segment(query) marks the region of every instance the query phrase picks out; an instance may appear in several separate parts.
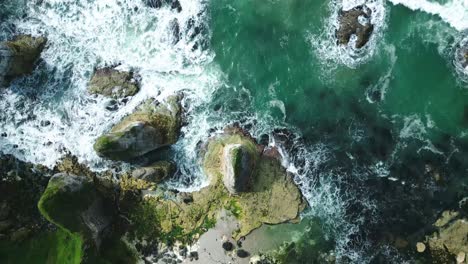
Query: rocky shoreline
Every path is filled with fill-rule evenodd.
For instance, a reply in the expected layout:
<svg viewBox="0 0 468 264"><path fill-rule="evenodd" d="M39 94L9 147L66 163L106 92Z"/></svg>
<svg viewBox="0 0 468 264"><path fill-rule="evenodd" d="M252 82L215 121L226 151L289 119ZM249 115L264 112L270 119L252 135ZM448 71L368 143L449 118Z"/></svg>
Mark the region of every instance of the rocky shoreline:
<svg viewBox="0 0 468 264"><path fill-rule="evenodd" d="M208 139L200 150L200 157L203 169L208 176L208 186L192 193L180 193L166 188L161 183L172 177L178 165L169 160L156 160L151 164L125 172L93 172L71 156L65 157L53 170L25 163L8 156L4 157L6 165L2 166L2 193L1 238L14 244L32 239L41 233L40 226L47 226L51 233L62 232L71 238L76 248L75 253L85 263L136 263L139 258L156 263L169 248L184 248L196 242L200 235L215 227L221 213L230 215L238 223L230 235L233 241L237 241L264 224L275 224L298 221L300 212L304 210L306 204L292 178L281 165L281 157L277 149L260 145L244 131L234 126L226 128L224 134ZM106 159L121 161L129 161L139 158L148 153L163 149L177 142L182 124L183 110L180 103L182 95L173 95L161 102L151 99L146 100L131 114L124 118L107 133L97 139L94 148L98 155ZM138 93L139 80L133 73L119 71L112 68L97 69L89 82L88 93L120 100ZM45 39L26 36L21 36L5 45L18 53L11 60L9 54L2 53L8 63L2 68L6 82L31 72L45 44ZM24 224L19 224L15 217L20 217L23 213L10 210L13 203L10 199L22 193L30 210ZM16 181L23 182L27 180L38 189L13 188ZM14 70L11 65L17 64L19 59L27 66L25 71ZM19 172L10 169L19 164L35 171L33 176L25 168ZM235 251L238 257L245 258L251 254L239 248ZM179 255L194 260L198 258L197 251ZM229 244L224 244L228 252L233 250ZM114 257L112 252L119 250L120 254Z"/></svg>
<svg viewBox="0 0 468 264"><path fill-rule="evenodd" d="M134 166L128 171L114 171L94 172L71 156L66 157L53 169L26 163L7 155L0 155L0 245L17 246L34 239L45 232L54 236L50 247L73 247L73 256L83 263L136 263L141 260L147 263L173 263L185 261L203 262L212 247L222 247L222 253L233 261L249 261L253 263L285 263L285 258L314 246L306 241L287 242L278 248L254 255L242 246L244 239L263 226L300 222L300 214L306 209L307 204L292 177L282 165L282 156L276 147L260 144L262 139L253 138L248 131L233 125L225 128L223 132L201 141L199 152L200 165L207 176L208 185L195 192L185 193L169 189L163 184L177 171L177 163L168 159L152 160L145 166ZM159 101L153 98L147 100L94 142L94 149L101 158L116 161L131 162L150 153L161 151L177 142L181 136L184 111L181 102L183 94L176 94ZM402 251L407 251L419 261L432 261L436 263L467 263L468 241L467 202L465 197L458 207L441 213L440 217L433 225L409 237L399 237L389 234L389 240ZM4 85L32 71L46 45L46 39L27 36L19 36L13 40L0 44L0 81ZM140 78L137 74L109 67L96 70L89 83L88 93L120 101L139 93ZM340 12L340 26L336 33L339 45L347 45L353 40L357 49L364 47L372 34L373 28L369 21L372 12L363 6ZM323 263L336 263L327 245L332 242L320 241L327 250L317 249L313 259ZM154 9L166 5L179 10L178 1L150 1ZM197 242L208 252L198 252ZM290 131L280 131L287 135Z"/></svg>

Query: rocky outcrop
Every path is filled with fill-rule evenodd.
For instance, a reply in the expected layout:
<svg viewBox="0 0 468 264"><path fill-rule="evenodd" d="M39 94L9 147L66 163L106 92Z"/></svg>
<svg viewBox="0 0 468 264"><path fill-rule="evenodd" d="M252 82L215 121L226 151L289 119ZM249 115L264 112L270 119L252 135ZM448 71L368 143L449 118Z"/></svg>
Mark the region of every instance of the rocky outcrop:
<svg viewBox="0 0 468 264"><path fill-rule="evenodd" d="M23 75L30 74L33 70L35 66L35 62L39 59L40 55L44 48L47 42L46 38L40 37L34 37L27 35L18 35L13 40L0 43L0 86L4 85L8 85L8 83L14 79Z"/></svg>
<svg viewBox="0 0 468 264"><path fill-rule="evenodd" d="M336 35L339 45L347 45L350 41L353 35L356 39L355 48L361 48L366 45L370 38L373 32L374 28L370 21L372 12L369 8L364 5L358 6L350 10L341 10L338 17L339 23L338 29L336 31Z"/></svg>
<svg viewBox="0 0 468 264"><path fill-rule="evenodd" d="M262 154L273 152L269 150L264 151L261 146L257 145L254 140L240 131L231 130L223 135L211 139L207 147L203 165L205 171L208 175L213 183L222 180L224 186L228 191L233 186L229 184L230 177L226 177L231 173L241 180L249 179L248 189L237 191L235 196L230 196L230 207L236 211L240 222L240 228L237 232L236 237L244 236L263 223L276 224L293 220L297 218L300 211L304 210L305 204L299 190L293 182L292 178L280 164L280 160L270 155ZM225 155L226 152L230 152L234 149L243 149L243 153L235 155ZM230 172L226 171L226 164L234 165L235 166L228 166L234 170ZM234 157L234 162L228 161Z"/></svg>
<svg viewBox="0 0 468 264"><path fill-rule="evenodd" d="M116 99L122 98L135 95L139 90L139 84L137 80L132 72L119 71L111 68L103 68L96 70L91 79L88 86L88 92L92 94L98 94Z"/></svg>
<svg viewBox="0 0 468 264"><path fill-rule="evenodd" d="M206 146L203 156L203 167L209 178L209 185L194 193L181 193L165 190L160 187L153 187L151 194L135 199L135 195L130 195L132 190L146 190L149 186L135 180L124 179L122 188L125 199L121 200L121 208L126 208L125 215L132 222L133 229L130 233L130 237L136 237L141 239L157 237L164 243L172 243L176 241L189 242L196 239L203 233L214 226L219 213L224 209L236 218L239 224L237 229L232 235L236 240L246 235L263 224L276 224L296 220L300 212L304 209L305 205L300 192L290 176L275 157L262 155L262 147L258 146L252 138L235 130L231 130L223 134L210 139ZM237 190L234 196L228 188L237 186L225 184L226 164L233 168L239 166L232 175L250 178L249 189ZM231 151L234 149L246 151L238 155L232 153L225 155L225 150ZM233 158L234 162L228 163L225 158ZM239 162L235 161L240 158Z"/></svg>
<svg viewBox="0 0 468 264"><path fill-rule="evenodd" d="M38 206L39 210L45 218L59 227L81 236L90 241L93 241L96 247L99 248L104 234L106 230L112 223L113 213L111 207L100 197L91 180L88 177L72 175L64 173L60 173L53 176L50 180L44 193L39 201Z"/></svg>
<svg viewBox="0 0 468 264"><path fill-rule="evenodd" d="M155 183L159 183L165 179L169 178L175 173L176 167L174 163L166 161L160 161L148 166L135 169L132 173L132 178L143 180L149 182Z"/></svg>
<svg viewBox="0 0 468 264"><path fill-rule="evenodd" d="M171 96L163 102L158 102L152 99L146 101L136 109L136 111L125 118L119 123L112 128L110 132L98 138L94 146L95 150L99 156L115 160L130 160L138 157L157 149L174 144L178 140L181 123L181 109L179 96Z"/></svg>
<svg viewBox="0 0 468 264"><path fill-rule="evenodd" d="M449 260L454 261L456 257L468 253L468 220L458 212L454 211L445 211L434 225L438 230L426 239L429 246L430 252L433 258L437 260Z"/></svg>

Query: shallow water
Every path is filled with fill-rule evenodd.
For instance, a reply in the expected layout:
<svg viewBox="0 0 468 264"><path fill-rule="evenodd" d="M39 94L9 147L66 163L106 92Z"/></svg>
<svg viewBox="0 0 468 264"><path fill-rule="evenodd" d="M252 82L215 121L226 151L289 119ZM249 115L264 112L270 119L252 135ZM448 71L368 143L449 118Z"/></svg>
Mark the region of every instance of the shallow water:
<svg viewBox="0 0 468 264"><path fill-rule="evenodd" d="M401 258L385 241L375 246L385 230L406 235L431 222L435 212L456 202L458 193L466 193L462 186L463 174L467 170L468 88L465 69L461 69L454 60L457 44L467 35L468 5L464 0L440 1L391 1L277 0L267 1L181 0L182 13L167 7L159 9L148 8L139 0L109 0L103 1L45 0L39 4L33 1L0 4L0 39L7 39L17 32L47 35L49 43L34 74L14 82L0 96L0 131L8 134L0 140L0 150L28 161L51 166L68 151L97 171L117 165L101 159L92 150L93 141L147 97L162 98L179 90L185 93L184 105L188 108L188 125L183 128L184 135L168 154L179 161L179 174L169 184L181 189L197 189L205 183L197 155L197 143L228 124L238 122L255 136L268 135L270 144L279 146L284 156L284 164L293 175L311 207L303 217L318 217L327 238L335 243L335 254L340 262L372 262L383 256L387 260ZM143 77L142 91L114 112L105 110L106 99L87 95L86 85L94 67L118 64L124 69L133 69ZM361 50L336 46L334 36L338 11L342 7L348 9L365 2L373 9L375 32L367 46ZM448 183L441 187L427 173L428 164L441 172ZM175 19L180 26L181 38L176 43L169 26ZM294 133L288 137L281 136L278 128L286 128ZM47 126L40 126L44 120L52 122Z"/></svg>

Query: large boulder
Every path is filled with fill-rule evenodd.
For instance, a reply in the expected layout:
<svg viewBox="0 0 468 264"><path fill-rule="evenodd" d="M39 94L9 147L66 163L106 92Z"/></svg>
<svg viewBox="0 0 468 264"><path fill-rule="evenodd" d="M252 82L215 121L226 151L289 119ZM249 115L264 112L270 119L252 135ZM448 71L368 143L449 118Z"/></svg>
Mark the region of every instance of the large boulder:
<svg viewBox="0 0 468 264"><path fill-rule="evenodd" d="M136 111L125 118L119 123L112 128L110 132L98 138L94 146L95 150L99 156L115 160L130 160L162 147L168 146L174 144L177 140L179 135L181 123L181 109L179 96L171 96L161 103L151 99L146 101L136 109Z"/></svg>
<svg viewBox="0 0 468 264"><path fill-rule="evenodd" d="M34 37L27 35L20 35L9 41L0 42L0 86L6 85L11 81L16 78L23 75L30 74L34 69L35 63L39 58L47 42L46 38L40 37Z"/></svg>
<svg viewBox="0 0 468 264"><path fill-rule="evenodd" d="M370 38L373 32L374 28L370 21L372 12L368 7L362 5L346 11L344 10L340 10L338 21L339 19L339 25L336 31L336 35L339 45L347 45L350 41L352 36L356 36L355 48L361 48L366 45Z"/></svg>
<svg viewBox="0 0 468 264"><path fill-rule="evenodd" d="M38 203L38 207L40 211L45 218L59 227L81 236L90 241L93 241L98 248L102 238L108 227L112 224L113 216L113 212L111 208L99 194L95 188L93 182L88 178L84 176L78 176L64 173L60 173L53 176L50 180L46 189Z"/></svg>
<svg viewBox="0 0 468 264"><path fill-rule="evenodd" d="M94 94L98 94L116 99L122 98L135 95L139 90L139 86L138 82L134 76L132 72L119 71L111 68L104 68L96 70L89 83L88 88L89 93Z"/></svg>
<svg viewBox="0 0 468 264"><path fill-rule="evenodd" d="M223 152L223 182L227 189L232 195L240 192L246 192L252 189L252 184L253 180L252 177L259 154L258 153L255 145L251 141L246 141L239 144L229 144L224 147Z"/></svg>

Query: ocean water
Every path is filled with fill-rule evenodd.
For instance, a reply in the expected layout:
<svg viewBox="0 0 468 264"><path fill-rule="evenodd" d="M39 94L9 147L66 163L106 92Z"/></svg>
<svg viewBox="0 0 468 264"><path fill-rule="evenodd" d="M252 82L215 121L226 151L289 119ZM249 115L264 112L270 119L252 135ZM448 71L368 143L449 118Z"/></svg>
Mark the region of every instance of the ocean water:
<svg viewBox="0 0 468 264"><path fill-rule="evenodd" d="M57 0L0 2L0 39L5 40L18 33L48 36L48 45L34 73L13 82L8 89L0 91L0 132L8 134L0 139L0 150L24 160L52 167L65 153L70 153L95 170L127 165L102 160L92 150L93 141L148 97L163 98L178 91L186 94L183 103L187 110L187 124L178 143L168 151L172 158L179 161L179 171L169 185L182 190L195 190L206 184L197 153L198 143L227 125L237 123L259 138L268 136L269 144L279 147L284 158L284 164L295 178L310 206L303 217L319 218L327 239L333 242L338 263L375 263L412 261L411 257L397 252L390 241L383 239L385 231L406 237L432 222L436 212L457 202L460 194L467 193L465 174L468 167L468 81L468 71L455 59L460 43L468 42L468 2L464 0L353 0L272 0L264 1L242 0L180 0L182 12L165 7L158 9L147 7L142 0ZM120 102L118 111L105 110L106 99L87 94L86 85L95 67L118 64L121 69L132 69L142 77L142 90L127 102ZM339 9L349 9L362 3L370 7L375 31L367 45L361 49L338 46L334 35ZM431 177L428 168L434 168L442 174L446 183L442 186ZM180 35L174 34L173 23L179 24Z"/></svg>

